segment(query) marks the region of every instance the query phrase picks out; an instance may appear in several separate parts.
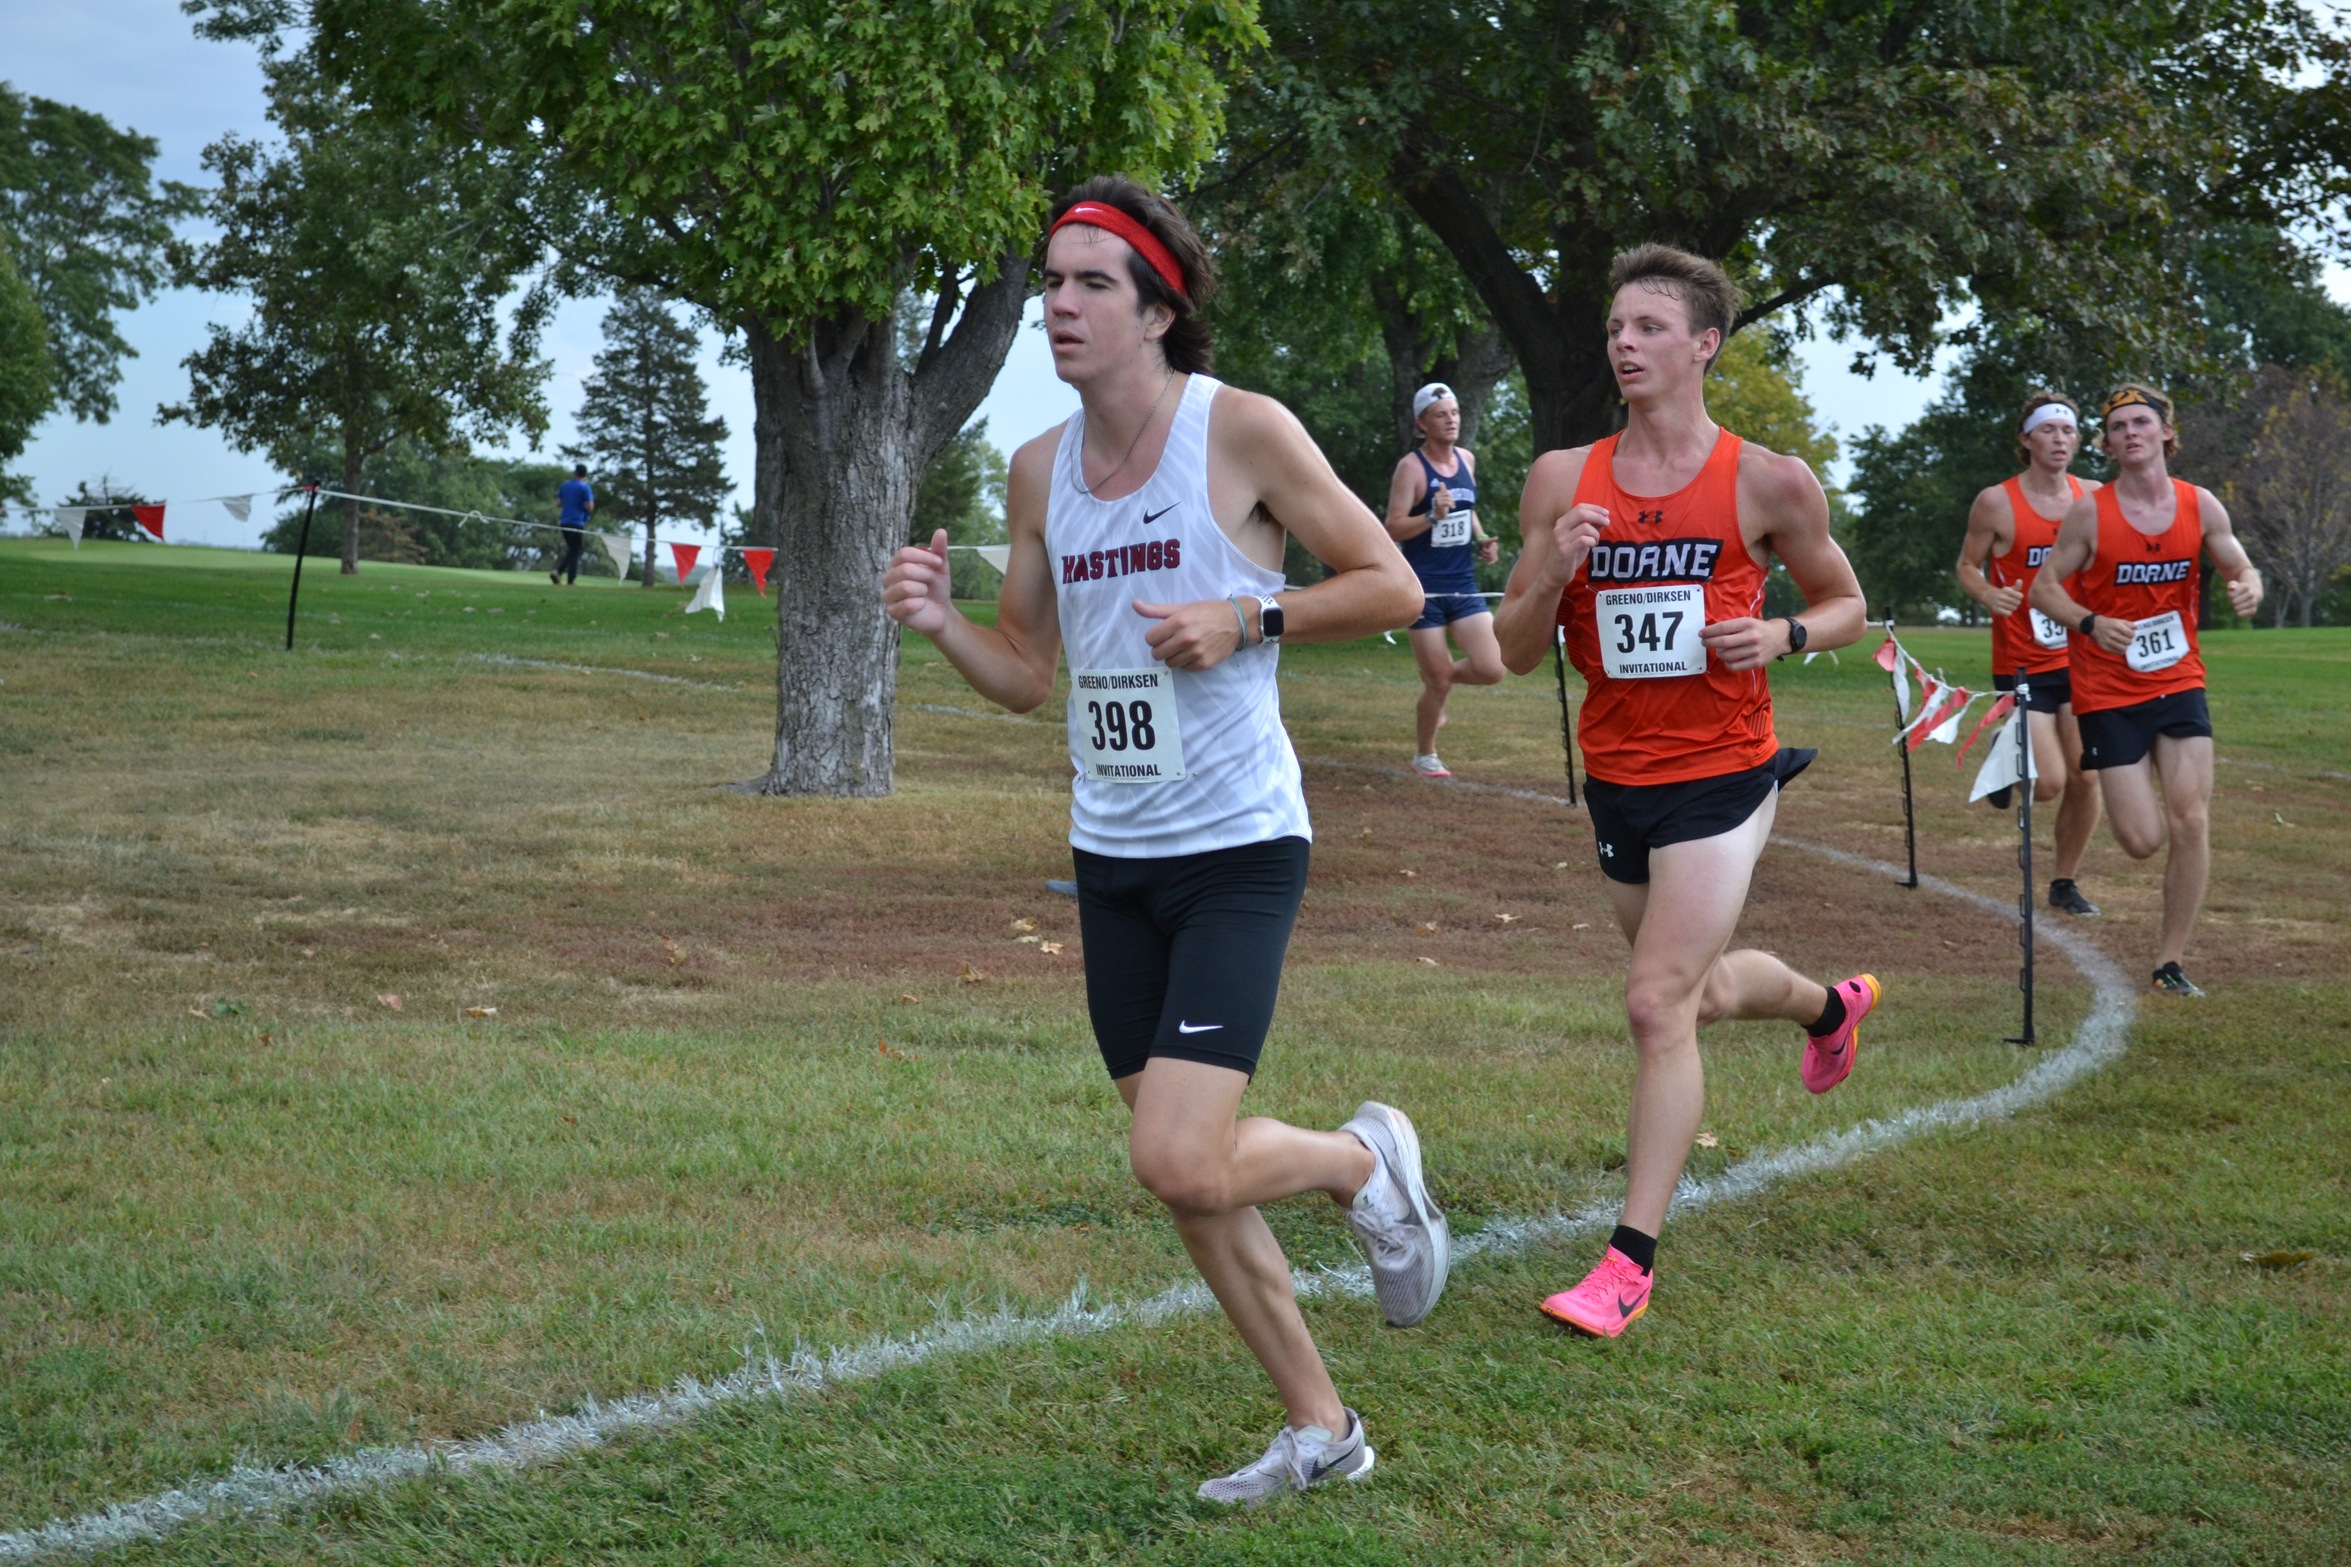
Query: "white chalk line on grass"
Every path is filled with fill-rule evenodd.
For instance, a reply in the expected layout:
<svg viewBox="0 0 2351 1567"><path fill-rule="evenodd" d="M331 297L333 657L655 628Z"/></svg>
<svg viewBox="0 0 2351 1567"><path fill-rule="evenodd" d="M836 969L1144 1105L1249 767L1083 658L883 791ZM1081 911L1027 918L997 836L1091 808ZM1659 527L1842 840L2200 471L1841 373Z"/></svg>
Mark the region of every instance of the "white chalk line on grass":
<svg viewBox="0 0 2351 1567"><path fill-rule="evenodd" d="M24 1561L157 1539L189 1523L234 1514L272 1513L309 1502L436 1474L515 1470L548 1463L623 1437L658 1432L733 1403L803 1396L945 1358L1162 1322L1215 1309L1206 1285L1194 1280L1134 1303L1094 1302L1082 1285L1052 1312L1025 1315L1007 1310L829 1349L799 1348L781 1362L760 1345L747 1346L741 1369L710 1381L688 1376L665 1390L589 1401L572 1413L540 1416L475 1439L365 1449L311 1466L238 1466L220 1477L28 1530L0 1533L0 1561ZM2068 1044L2007 1084L1972 1096L1926 1105L1744 1159L1711 1179L1683 1178L1672 1209L1679 1216L1752 1197L1795 1177L1824 1172L1930 1132L1967 1127L2027 1110L2120 1057L2133 1010L2133 991L2118 966L2084 938L2052 927L2042 933L2094 987L2094 1005ZM1455 1245L1455 1259L1514 1256L1536 1247L1603 1232L1617 1219L1613 1202L1568 1213L1491 1220ZM1292 1279L1301 1298L1370 1295L1367 1268L1298 1269ZM1823 845L1780 837L1774 842L1867 872L1898 880L1900 867ZM1920 887L2005 918L2014 912L2007 902L1922 874ZM1552 799L1539 793L1469 784L1472 791Z"/></svg>

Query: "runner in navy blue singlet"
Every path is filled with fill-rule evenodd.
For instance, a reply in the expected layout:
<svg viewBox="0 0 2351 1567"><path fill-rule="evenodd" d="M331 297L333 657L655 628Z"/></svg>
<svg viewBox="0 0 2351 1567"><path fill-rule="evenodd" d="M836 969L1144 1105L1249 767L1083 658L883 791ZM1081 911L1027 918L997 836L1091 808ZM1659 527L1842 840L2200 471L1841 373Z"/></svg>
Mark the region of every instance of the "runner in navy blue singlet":
<svg viewBox="0 0 2351 1567"><path fill-rule="evenodd" d="M1505 674L1487 600L1479 593L1473 563L1496 561L1500 546L1479 527L1476 512L1477 487L1473 454L1458 445L1462 411L1450 387L1433 382L1415 393L1414 410L1423 445L1397 462L1384 521L1419 579L1425 596L1424 611L1408 632L1424 688L1416 707L1415 772L1432 779L1451 776L1434 749L1437 731L1448 721L1445 709L1453 685L1498 685ZM1448 645L1448 633L1464 655L1456 659Z"/></svg>

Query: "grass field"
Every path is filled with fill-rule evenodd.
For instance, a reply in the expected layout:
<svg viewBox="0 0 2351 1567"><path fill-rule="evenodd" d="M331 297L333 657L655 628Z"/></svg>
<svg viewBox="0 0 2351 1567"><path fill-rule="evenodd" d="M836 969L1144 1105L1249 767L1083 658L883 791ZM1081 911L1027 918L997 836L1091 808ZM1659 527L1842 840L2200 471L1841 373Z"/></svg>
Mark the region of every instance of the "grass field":
<svg viewBox="0 0 2351 1567"><path fill-rule="evenodd" d="M759 772L773 726L771 621L745 589L721 626L669 591L407 567L308 575L296 653L283 652L285 558L192 549L0 540L0 1532L225 1472L443 1438L740 1366L747 1347L840 1346L976 1313L1146 1298L1189 1276L1179 1245L1125 1170L1122 1118L1084 1028L1074 907L1042 886L1066 870L1067 767L1057 725L989 713L918 640L906 649L896 796L878 801L754 800L718 787ZM1674 1224L1649 1318L1607 1347L1561 1336L1531 1310L1592 1260L1590 1239L1475 1260L1424 1329L1390 1333L1360 1300L1317 1300L1308 1314L1382 1453L1369 1484L1233 1518L1191 1500L1197 1479L1253 1456L1280 1418L1262 1378L1218 1320L1198 1315L937 1361L807 1397L748 1401L664 1434L512 1475L432 1475L268 1518L215 1517L121 1554L134 1561L1132 1562L2317 1562L2351 1560L2351 995L2343 924L2351 856L2351 632L2233 632L2207 641L2222 759L2214 891L2188 970L2215 993L2200 1007L2141 1000L2126 1058L2038 1111L1910 1145ZM1373 1094L1414 1113L1458 1232L1610 1198L1631 1065L1616 990L1622 963L1579 812L1400 778L1414 684L1407 650L1377 642L1284 653L1284 698L1318 828L1313 882L1253 1110L1332 1125ZM1765 859L1745 936L1822 975L1871 966L1890 988L1852 1081L1822 1101L1801 1092L1785 1030L1729 1027L1710 1037L1709 1175L1748 1155L2016 1076L2013 929L1977 910L1782 848ZM1775 672L1782 738L1824 753L1782 804L1781 834L1894 860L1902 845L1889 696L1865 650ZM1563 785L1549 675L1458 696L1443 752L1466 781L1543 796ZM2013 838L1933 747L1920 755L1922 869L2011 898ZM2158 876L2100 840L2081 879L2108 914L2081 929L2136 979L2151 966ZM1300 1201L1268 1214L1301 1265L1351 1260L1335 1209ZM2086 1012L2088 986L2045 949L2041 1025L2056 1044ZM1984 684L1983 634L1918 631L1914 651Z"/></svg>

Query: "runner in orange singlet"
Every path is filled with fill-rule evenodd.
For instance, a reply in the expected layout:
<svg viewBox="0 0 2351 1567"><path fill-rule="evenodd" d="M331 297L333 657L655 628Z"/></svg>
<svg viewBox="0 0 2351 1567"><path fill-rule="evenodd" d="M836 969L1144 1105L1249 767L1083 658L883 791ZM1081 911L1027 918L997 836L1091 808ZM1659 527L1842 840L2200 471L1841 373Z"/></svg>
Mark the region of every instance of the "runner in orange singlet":
<svg viewBox="0 0 2351 1567"><path fill-rule="evenodd" d="M2213 741L2197 632L2199 556L2208 551L2224 577L2235 613L2249 617L2264 597L2260 576L2234 535L2226 510L2208 490L2169 477L2167 461L2179 448L2170 399L2149 387L2127 383L2110 394L2102 408L2100 444L2119 469L2113 484L2073 504L2031 593L2033 608L2071 629L2070 671L2086 769L2097 771L2113 836L2132 859L2149 859L2169 838L2161 937L2153 983L2164 993L2187 998L2205 994L2183 973L2180 962L2209 878L2208 808L2213 779Z"/></svg>
<svg viewBox="0 0 2351 1567"><path fill-rule="evenodd" d="M2079 892L2074 879L2097 822L2097 792L2080 763L2081 744L2070 695L2068 634L2063 626L2034 611L2025 599L2071 502L2097 485L2074 478L2068 471L2079 445L2078 409L2071 399L2044 389L2027 398L2015 439L2028 460L2025 472L1980 492L1973 505L1956 574L1962 590L1992 612L1992 657L1996 689L2014 690L2019 665L2029 670L2028 718L2034 751L2034 801L2060 800L2055 831L2055 861L2049 906L2080 916L2095 916L2098 908ZM2011 792L2006 787L1988 796L1996 809L2007 810Z"/></svg>
<svg viewBox="0 0 2351 1567"><path fill-rule="evenodd" d="M1794 651L1853 643L1865 623L1861 589L1830 532L1826 497L1808 467L1722 431L1706 414L1703 379L1736 318L1737 291L1714 263L1658 244L1616 258L1607 353L1629 416L1625 431L1585 447L1544 453L1531 468L1520 507L1525 547L1495 621L1506 666L1525 675L1548 656L1557 625L1589 687L1580 732L1590 777L1588 797L1606 889L1632 949L1625 999L1639 1059L1628 1134L1626 1207L1601 1262L1582 1283L1543 1302L1544 1312L1594 1336L1615 1337L1648 1307L1658 1233L1699 1126L1705 1091L1696 1030L1715 1019L1783 1018L1807 1029L1802 1080L1816 1094L1836 1086L1851 1068L1859 1022L1878 1001L1878 982L1866 974L1824 988L1763 951L1728 949L1775 815L1778 787L1813 758L1777 747L1765 665ZM1799 617L1760 619L1769 556L1781 559L1809 605Z"/></svg>

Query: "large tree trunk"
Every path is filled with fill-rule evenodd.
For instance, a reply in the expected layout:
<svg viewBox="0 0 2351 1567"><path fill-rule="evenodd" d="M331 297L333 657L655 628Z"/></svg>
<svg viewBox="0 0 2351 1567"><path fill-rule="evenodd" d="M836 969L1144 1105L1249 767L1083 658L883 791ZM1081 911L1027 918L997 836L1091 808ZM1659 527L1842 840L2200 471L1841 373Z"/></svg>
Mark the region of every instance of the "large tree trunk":
<svg viewBox="0 0 2351 1567"><path fill-rule="evenodd" d="M355 574L358 568L359 534L359 501L347 498L343 501L343 529L340 560L340 574ZM358 493L361 481L363 456L361 439L356 434L346 433L344 437L344 457L341 487L347 497Z"/></svg>
<svg viewBox="0 0 2351 1567"><path fill-rule="evenodd" d="M945 296L910 372L892 321L845 317L822 323L804 343L785 342L756 320L744 323L755 395L755 522L775 537L778 632L777 718L772 766L747 788L761 794L883 795L894 787L893 727L900 628L880 609L880 581L892 554L908 540L916 491L931 461L968 419L993 383L1018 326L1029 267L1025 255L1001 259L998 277L963 300L959 290Z"/></svg>

